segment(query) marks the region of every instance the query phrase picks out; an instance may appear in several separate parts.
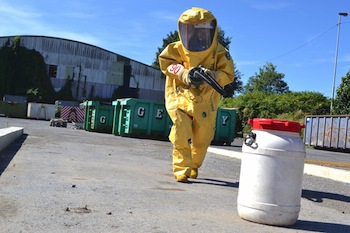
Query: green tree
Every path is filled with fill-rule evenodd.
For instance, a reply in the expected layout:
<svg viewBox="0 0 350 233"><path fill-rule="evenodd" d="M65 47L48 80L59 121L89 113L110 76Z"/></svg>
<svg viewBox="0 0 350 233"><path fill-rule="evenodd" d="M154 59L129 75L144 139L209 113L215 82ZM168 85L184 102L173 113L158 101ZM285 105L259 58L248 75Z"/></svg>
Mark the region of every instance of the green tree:
<svg viewBox="0 0 350 233"><path fill-rule="evenodd" d="M244 87L244 93L250 92L254 92L275 93L280 94L284 93L289 92L289 88L287 84L283 79L285 75L282 73L278 73L275 66L271 63L267 63L263 68L259 68L259 73L255 73L255 76L253 76L249 78L247 83Z"/></svg>
<svg viewBox="0 0 350 233"><path fill-rule="evenodd" d="M337 93L336 97L334 101L334 106L332 112L332 114L350 114L350 70L343 78L342 76L342 81L340 85L337 89Z"/></svg>
<svg viewBox="0 0 350 233"><path fill-rule="evenodd" d="M43 56L38 52L34 50L30 50L20 45L20 37L16 37L11 45L9 40L4 46L0 48L0 96L6 94L28 96L30 101L43 102L51 103L55 101L56 95L46 71L46 65Z"/></svg>
<svg viewBox="0 0 350 233"><path fill-rule="evenodd" d="M224 88L226 92L225 98L228 98L236 96L243 91L243 83L241 80L242 76L241 72L236 69L236 64L235 67L235 74L234 81L231 83L225 86Z"/></svg>
<svg viewBox="0 0 350 233"><path fill-rule="evenodd" d="M218 27L218 35L217 39L219 43L223 45L227 50L229 50L229 46L231 42L231 37L227 37L226 38L225 33L219 25Z"/></svg>
<svg viewBox="0 0 350 233"><path fill-rule="evenodd" d="M241 74L235 67L235 78L233 82L229 84L224 87L227 93L225 97L231 97L236 95L237 94L242 92L243 88L243 84L241 80ZM178 33L179 32L175 30L174 32L170 32L167 36L167 37L163 39L163 43L161 47L158 47L154 61L152 64L152 66L158 69L160 68L158 58L160 54L166 47L169 44L180 40ZM227 37L225 36L225 32L222 30L220 26L218 28L218 39L217 37L218 42L222 44L227 50L229 50L229 46L231 42L231 37Z"/></svg>
<svg viewBox="0 0 350 233"><path fill-rule="evenodd" d="M327 114L330 106L330 102L329 99L320 93L316 92L288 92L283 94L259 92L247 92L249 93L242 94L237 97L228 99L222 99L219 106L223 108L233 108L237 109L237 124L236 126L237 132L242 131L245 133L250 130L247 124L248 119L259 118L270 118L295 121L303 123L306 115L320 115Z"/></svg>
<svg viewBox="0 0 350 233"><path fill-rule="evenodd" d="M158 69L160 69L159 62L158 58L160 54L166 47L169 44L180 40L178 33L179 32L175 30L174 32L169 32L171 33L167 34L167 37L163 39L163 42L162 47L158 47L158 51L156 52L156 56L152 65L154 67Z"/></svg>
<svg viewBox="0 0 350 233"><path fill-rule="evenodd" d="M225 86L224 88L226 92L225 98L229 98L235 96L243 91L243 82L241 81L242 75L240 71L236 69L236 63L234 67L235 67L234 74L235 78L234 78L233 82ZM229 50L229 46L231 42L231 37L227 37L225 34L224 30L219 26L218 27L218 39L217 37L218 42L224 46L227 50Z"/></svg>

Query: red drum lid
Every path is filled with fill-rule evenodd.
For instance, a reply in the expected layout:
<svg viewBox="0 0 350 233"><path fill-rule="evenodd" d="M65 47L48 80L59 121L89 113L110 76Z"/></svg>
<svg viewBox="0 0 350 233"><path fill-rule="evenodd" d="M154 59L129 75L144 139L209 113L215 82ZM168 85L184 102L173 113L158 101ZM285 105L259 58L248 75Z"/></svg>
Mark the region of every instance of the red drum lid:
<svg viewBox="0 0 350 233"><path fill-rule="evenodd" d="M272 130L283 131L300 133L302 128L305 128L305 125L298 122L289 121L283 120L270 119L258 118L253 118L255 119L250 119L248 120L248 124L252 124L251 125L252 130Z"/></svg>

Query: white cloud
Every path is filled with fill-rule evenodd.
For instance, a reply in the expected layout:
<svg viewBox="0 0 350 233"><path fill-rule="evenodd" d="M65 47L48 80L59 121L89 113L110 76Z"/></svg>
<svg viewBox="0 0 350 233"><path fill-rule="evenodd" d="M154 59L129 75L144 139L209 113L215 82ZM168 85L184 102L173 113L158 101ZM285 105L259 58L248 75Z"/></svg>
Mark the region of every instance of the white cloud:
<svg viewBox="0 0 350 233"><path fill-rule="evenodd" d="M152 17L158 20L163 20L173 22L177 22L179 17L179 15L174 13L175 12L169 12L159 11L155 11L157 12L153 12L149 14Z"/></svg>
<svg viewBox="0 0 350 233"><path fill-rule="evenodd" d="M37 18L41 16L42 15L38 12L37 12L29 7L19 6L14 6L4 3L0 3L0 17L8 17L16 20L17 19L21 20L24 19L28 19Z"/></svg>
<svg viewBox="0 0 350 233"><path fill-rule="evenodd" d="M56 37L73 40L89 44L99 46L102 42L101 40L94 36L86 33L87 34L82 34L66 31L52 31L48 34L46 35Z"/></svg>
<svg viewBox="0 0 350 233"><path fill-rule="evenodd" d="M24 5L16 6L4 3L0 3L0 20L2 25L7 25L4 27L0 27L0 36L25 35L37 35L57 37L80 41L94 45L102 43L97 37L96 37L89 33L79 33L72 29L68 29L64 28L62 30L61 26L56 26L47 22L48 18L42 19L45 17L45 13ZM76 18L85 18L92 17L92 14L80 13L68 13L66 14ZM70 28L69 25L66 28Z"/></svg>
<svg viewBox="0 0 350 233"><path fill-rule="evenodd" d="M235 60L235 62L237 65L238 66L256 66L254 65L264 64L265 62L258 61L254 60L243 60L241 61Z"/></svg>
<svg viewBox="0 0 350 233"><path fill-rule="evenodd" d="M71 18L82 19L87 19L96 17L96 15L92 13L75 12L66 12L62 13L62 16Z"/></svg>
<svg viewBox="0 0 350 233"><path fill-rule="evenodd" d="M348 54L345 55L340 58L340 60L343 62L350 62L350 55Z"/></svg>
<svg viewBox="0 0 350 233"><path fill-rule="evenodd" d="M0 5L0 17L1 25L5 25L2 27L0 27L0 31L1 35L5 35L23 34L33 30L34 31L38 30L41 26L40 25L40 19L42 15L41 13L35 10L30 7L27 7L23 5L19 6L14 6L2 2Z"/></svg>

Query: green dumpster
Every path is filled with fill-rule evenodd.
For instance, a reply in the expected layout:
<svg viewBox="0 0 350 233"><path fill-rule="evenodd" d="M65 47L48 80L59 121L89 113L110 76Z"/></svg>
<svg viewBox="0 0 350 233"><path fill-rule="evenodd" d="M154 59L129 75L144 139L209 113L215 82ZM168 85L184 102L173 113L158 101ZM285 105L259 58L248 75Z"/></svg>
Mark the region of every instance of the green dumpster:
<svg viewBox="0 0 350 233"><path fill-rule="evenodd" d="M120 110L118 122L119 122L117 133L114 128L114 134L122 136L140 137L157 138L164 138L166 129L167 117L166 119L167 114L164 102L160 102L147 100L143 100L134 98L128 98L124 99L120 99L117 101L120 106Z"/></svg>
<svg viewBox="0 0 350 233"><path fill-rule="evenodd" d="M212 144L221 145L229 145L233 142L236 135L235 129L236 127L236 110L234 109L223 108L219 108L217 112L216 127L214 137Z"/></svg>
<svg viewBox="0 0 350 233"><path fill-rule="evenodd" d="M84 109L85 107L84 114L84 121L83 126L84 130L89 131L91 131L91 116L92 110L95 106L99 106L99 102L97 101L85 101L84 104Z"/></svg>
<svg viewBox="0 0 350 233"><path fill-rule="evenodd" d="M165 103L163 102L155 102L155 101L151 103L151 109L150 113L151 115L149 128L150 126L150 133L151 137L164 138L168 135L165 134L167 126L167 117L168 115L165 107Z"/></svg>
<svg viewBox="0 0 350 233"><path fill-rule="evenodd" d="M109 105L102 105L97 101L86 101L88 102L84 102L85 109L84 120L84 129L87 131L99 132L104 133L112 133L113 124L114 108L113 106Z"/></svg>
<svg viewBox="0 0 350 233"><path fill-rule="evenodd" d="M120 112L121 107L120 103L120 100L116 100L112 102L112 104L114 107L113 124L112 130L112 134L117 135L117 136L121 134L119 132Z"/></svg>
<svg viewBox="0 0 350 233"><path fill-rule="evenodd" d="M26 104L22 103L8 102L1 102L0 100L0 115L3 115L8 117L21 118L26 118Z"/></svg>

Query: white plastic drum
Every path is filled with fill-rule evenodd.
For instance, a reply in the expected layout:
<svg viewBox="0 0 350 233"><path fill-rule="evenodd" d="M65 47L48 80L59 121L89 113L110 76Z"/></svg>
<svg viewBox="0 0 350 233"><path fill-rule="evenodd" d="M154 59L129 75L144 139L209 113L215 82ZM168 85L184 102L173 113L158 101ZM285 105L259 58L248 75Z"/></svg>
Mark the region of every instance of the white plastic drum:
<svg viewBox="0 0 350 233"><path fill-rule="evenodd" d="M286 226L295 224L298 218L300 207L302 187L302 183L305 155L305 147L300 137L300 130L305 126L296 122L256 118L247 122L252 125L252 132L246 138L243 144L239 188L237 203L238 213L241 218L253 222L271 225Z"/></svg>

